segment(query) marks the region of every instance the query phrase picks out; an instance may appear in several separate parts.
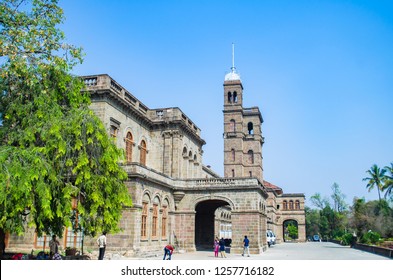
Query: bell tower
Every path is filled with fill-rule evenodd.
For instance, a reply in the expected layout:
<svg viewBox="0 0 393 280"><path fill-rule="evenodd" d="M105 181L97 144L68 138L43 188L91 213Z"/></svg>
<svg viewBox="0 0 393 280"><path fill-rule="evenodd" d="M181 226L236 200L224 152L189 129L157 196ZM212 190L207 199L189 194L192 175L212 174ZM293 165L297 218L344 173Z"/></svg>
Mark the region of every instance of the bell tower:
<svg viewBox="0 0 393 280"><path fill-rule="evenodd" d="M232 45L232 64L231 71L225 75L224 82L224 108L223 112L224 116L224 177L256 177L263 183L262 150L263 140L261 126L263 119L258 107L247 108L243 108L243 85L234 65L234 45Z"/></svg>

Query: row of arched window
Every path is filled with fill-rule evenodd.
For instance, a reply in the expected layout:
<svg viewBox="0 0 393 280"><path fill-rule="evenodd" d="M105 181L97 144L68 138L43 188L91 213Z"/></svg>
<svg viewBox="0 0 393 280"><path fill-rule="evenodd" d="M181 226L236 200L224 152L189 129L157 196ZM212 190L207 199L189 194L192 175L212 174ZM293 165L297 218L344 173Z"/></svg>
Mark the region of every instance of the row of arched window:
<svg viewBox="0 0 393 280"><path fill-rule="evenodd" d="M197 176L197 166L199 165L198 160L197 154L192 152L190 149L188 152L187 147L184 147L182 153L183 161L181 171L181 176L184 178L192 178Z"/></svg>
<svg viewBox="0 0 393 280"><path fill-rule="evenodd" d="M297 200L294 202L293 200L289 200L289 201L284 200L283 203L283 210L300 210L300 202L301 201Z"/></svg>
<svg viewBox="0 0 393 280"><path fill-rule="evenodd" d="M125 140L126 148L125 146L126 159L127 163L129 163L133 161L133 147L135 143L134 144L133 136L131 132L127 132L127 134ZM139 145L139 160L140 164L145 165L146 165L146 160L147 148L146 141L142 139Z"/></svg>
<svg viewBox="0 0 393 280"><path fill-rule="evenodd" d="M227 97L228 95L228 103L236 103L238 102L238 98L237 93L235 90L233 93L229 91Z"/></svg>
<svg viewBox="0 0 393 280"><path fill-rule="evenodd" d="M236 131L236 121L233 119L230 120L229 128L229 132L231 132L235 133ZM254 133L253 123L252 122L248 122L247 127L248 133L249 135L253 135Z"/></svg>
<svg viewBox="0 0 393 280"><path fill-rule="evenodd" d="M143 198L142 206L141 225L141 239L147 239L150 237L153 239L166 239L168 230L168 210L169 204L166 198L162 204L161 203L160 199L156 196L153 201L152 206L151 205L150 197L146 193Z"/></svg>
<svg viewBox="0 0 393 280"><path fill-rule="evenodd" d="M252 164L254 164L254 154L253 150L249 150L247 153L247 163ZM231 151L231 158L232 162L235 162L236 159L235 154L236 154L235 149L232 148Z"/></svg>

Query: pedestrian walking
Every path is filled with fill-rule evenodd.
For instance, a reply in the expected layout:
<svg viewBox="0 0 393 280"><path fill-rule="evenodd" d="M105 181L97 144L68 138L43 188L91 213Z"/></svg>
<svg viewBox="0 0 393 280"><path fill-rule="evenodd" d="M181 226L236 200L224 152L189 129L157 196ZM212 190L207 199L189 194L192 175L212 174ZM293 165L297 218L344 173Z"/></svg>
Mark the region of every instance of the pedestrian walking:
<svg viewBox="0 0 393 280"><path fill-rule="evenodd" d="M225 247L225 243L224 238L221 238L219 242L219 247L221 248L219 248L221 256L221 258L226 258Z"/></svg>
<svg viewBox="0 0 393 280"><path fill-rule="evenodd" d="M214 256L217 257L218 257L219 247L220 249L219 241L218 237L215 237L214 244Z"/></svg>
<svg viewBox="0 0 393 280"><path fill-rule="evenodd" d="M97 239L97 243L99 248L99 255L98 260L103 260L104 258L105 251L107 243L106 236L106 232L103 232L101 236Z"/></svg>
<svg viewBox="0 0 393 280"><path fill-rule="evenodd" d="M247 236L244 236L243 244L244 246L242 257L243 255L244 257L247 252L248 256L249 257L250 257L249 248L249 238L248 240Z"/></svg>
<svg viewBox="0 0 393 280"><path fill-rule="evenodd" d="M163 260L172 260L171 259L171 257L175 248L175 247L169 244L165 246L164 249L164 255ZM168 256L168 258L166 259L166 256Z"/></svg>

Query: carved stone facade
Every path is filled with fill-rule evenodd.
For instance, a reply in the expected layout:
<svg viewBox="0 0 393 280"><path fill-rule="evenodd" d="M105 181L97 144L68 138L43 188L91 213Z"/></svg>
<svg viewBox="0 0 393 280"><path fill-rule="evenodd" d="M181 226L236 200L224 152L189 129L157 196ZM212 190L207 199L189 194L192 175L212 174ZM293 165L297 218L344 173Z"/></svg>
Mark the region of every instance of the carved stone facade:
<svg viewBox="0 0 393 280"><path fill-rule="evenodd" d="M115 138L116 145L125 150L125 158L121 163L128 174L128 179L126 183L133 200L133 207L124 210L121 222L122 233L107 236L108 250L127 255L147 255L153 252L161 252L165 244L172 243L180 250L193 251L203 247L211 248L215 236L231 239L231 253L242 253L244 234L250 239L250 253L258 254L267 249L266 230L271 229L276 232L278 243L284 239L283 223L288 220L297 220L299 231L299 241L305 241L304 194L283 194L282 189L263 180L262 147L264 141L261 128L263 120L258 107L243 108L243 87L240 79L224 81L224 177L219 176L202 162L204 140L200 136L200 129L178 108L150 109L108 75L83 76L87 88L92 98L91 108L103 122L110 135ZM45 247L45 237L37 238L31 229L22 237L11 236L7 244L9 248L26 249ZM80 247L83 239L84 250L96 250L95 239L65 231L61 246ZM289 204L291 200L296 207L283 209L284 201Z"/></svg>

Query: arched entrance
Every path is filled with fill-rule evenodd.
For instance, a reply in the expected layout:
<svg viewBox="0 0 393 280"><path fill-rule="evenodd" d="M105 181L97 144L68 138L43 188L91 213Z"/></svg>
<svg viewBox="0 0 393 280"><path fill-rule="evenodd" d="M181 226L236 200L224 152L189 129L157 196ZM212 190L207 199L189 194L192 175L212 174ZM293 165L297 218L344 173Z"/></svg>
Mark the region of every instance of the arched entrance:
<svg viewBox="0 0 393 280"><path fill-rule="evenodd" d="M215 214L217 209L224 206L228 209L230 209L229 204L225 201L215 199L217 200L208 200L200 202L196 205L195 210L196 211L195 218L195 246L197 250L211 249L213 245L214 241L214 237L215 233L216 233L218 236L219 232L214 232L217 230L215 223Z"/></svg>
<svg viewBox="0 0 393 280"><path fill-rule="evenodd" d="M289 242L293 241L298 240L299 236L299 232L298 223L297 221L293 219L288 219L290 220L285 220L283 223L283 238L284 242Z"/></svg>

